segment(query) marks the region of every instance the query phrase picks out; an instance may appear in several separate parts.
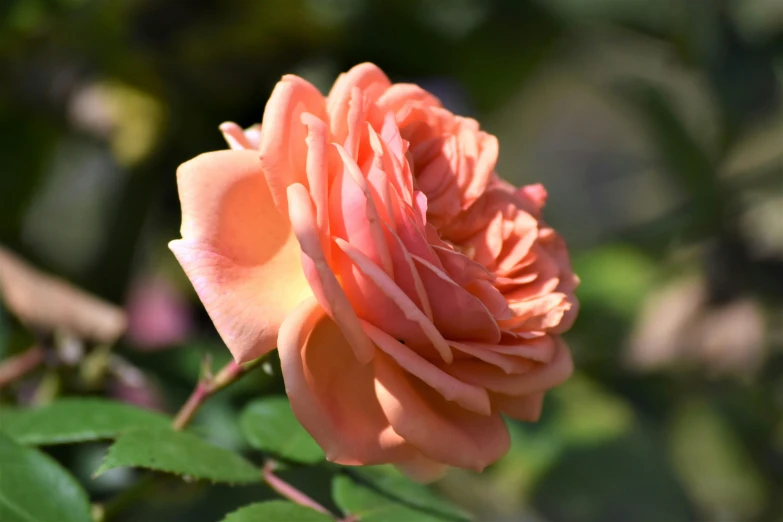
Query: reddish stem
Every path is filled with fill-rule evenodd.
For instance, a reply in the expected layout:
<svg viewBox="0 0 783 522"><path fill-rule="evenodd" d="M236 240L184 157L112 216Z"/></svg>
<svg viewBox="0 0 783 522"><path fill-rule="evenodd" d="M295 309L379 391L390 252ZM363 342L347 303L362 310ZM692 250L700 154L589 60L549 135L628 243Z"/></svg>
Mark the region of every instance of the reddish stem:
<svg viewBox="0 0 783 522"><path fill-rule="evenodd" d="M267 461L263 468L263 476L265 481L271 488L282 496L297 504L307 507L328 515L333 516L331 512L299 490L281 479L274 474L275 464L271 461Z"/></svg>
<svg viewBox="0 0 783 522"><path fill-rule="evenodd" d="M43 349L38 346L34 346L22 353L7 359L0 364L0 389L19 379L43 363L45 359L45 354Z"/></svg>
<svg viewBox="0 0 783 522"><path fill-rule="evenodd" d="M172 423L172 427L176 430L183 430L191 421L202 404L213 394L237 380L250 370L263 362L263 357L242 365L232 360L213 377L202 377L188 399L176 415Z"/></svg>
<svg viewBox="0 0 783 522"><path fill-rule="evenodd" d="M172 427L176 430L183 430L190 422L206 399L219 390L241 378L247 371L263 362L263 358L259 358L244 365L231 361L212 378L208 377L202 377L190 396L181 408L173 420ZM275 465L273 461L267 461L263 467L263 477L266 483L275 491L282 496L298 504L328 515L333 517L334 515L321 505L303 493L274 474ZM355 522L354 516L343 519L336 519L340 522Z"/></svg>
<svg viewBox="0 0 783 522"><path fill-rule="evenodd" d="M185 403L180 409L173 421L172 426L175 430L180 431L184 429L191 420L201 405L210 394L209 388L207 382L200 381Z"/></svg>

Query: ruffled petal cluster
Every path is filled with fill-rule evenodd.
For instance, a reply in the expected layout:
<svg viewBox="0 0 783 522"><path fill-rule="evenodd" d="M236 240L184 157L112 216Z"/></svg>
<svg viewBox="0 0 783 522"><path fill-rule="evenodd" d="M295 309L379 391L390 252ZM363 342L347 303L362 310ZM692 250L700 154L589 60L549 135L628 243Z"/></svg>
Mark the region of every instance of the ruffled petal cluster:
<svg viewBox="0 0 783 522"><path fill-rule="evenodd" d="M500 413L532 422L539 416L544 392L567 378L572 370L571 354L559 336L573 321L577 307L573 292L577 283L562 239L540 219L545 193L539 185L516 190L493 174L498 151L497 139L481 131L475 121L450 114L432 95L412 84L394 84L373 64L363 64L340 76L327 97L299 76L285 76L272 92L261 124L245 130L231 123L220 126L232 150L204 154L180 166L178 180L183 213L182 238L170 244L235 359L245 362L278 347L286 389L295 414L333 462L354 465L392 462L421 481L434 478L448 465L481 470L507 452L510 439Z"/></svg>

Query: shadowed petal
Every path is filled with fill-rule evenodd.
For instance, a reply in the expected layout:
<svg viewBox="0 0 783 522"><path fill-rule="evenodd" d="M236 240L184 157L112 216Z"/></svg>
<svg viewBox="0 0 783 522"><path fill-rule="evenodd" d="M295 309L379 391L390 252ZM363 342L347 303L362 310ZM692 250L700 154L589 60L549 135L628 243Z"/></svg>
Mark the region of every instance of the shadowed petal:
<svg viewBox="0 0 783 522"><path fill-rule="evenodd" d="M343 240L336 238L336 244L348 257L357 269L365 276L376 285L380 292L394 303L409 321L416 323L446 363L453 361L453 355L450 348L441 334L435 326L411 298L407 296L385 272L357 249Z"/></svg>
<svg viewBox="0 0 783 522"><path fill-rule="evenodd" d="M428 483L442 478L447 470L447 466L426 457L417 451L416 454L412 459L396 463L395 465L399 471L414 481L421 483Z"/></svg>
<svg viewBox="0 0 783 522"><path fill-rule="evenodd" d="M510 444L508 432L499 414L483 415L472 412L444 399L436 392L405 372L385 354L378 352L374 361L376 372L376 389L381 406L395 431L427 457L449 465L474 469L479 471L505 454Z"/></svg>
<svg viewBox="0 0 783 522"><path fill-rule="evenodd" d="M314 298L302 303L285 321L280 331L279 352L286 389L294 413L305 428L324 450L329 461L345 465L363 465L410 460L415 454L412 448L393 430L380 407L373 388L373 365L358 363L338 325L328 317Z"/></svg>
<svg viewBox="0 0 783 522"><path fill-rule="evenodd" d="M377 347L391 357L399 366L418 378L442 395L444 399L455 402L472 411L485 415L489 415L491 411L488 395L484 389L463 382L446 373L388 334L366 322L362 322L364 328Z"/></svg>
<svg viewBox="0 0 783 522"><path fill-rule="evenodd" d="M534 422L538 421L542 410L545 392L537 392L517 397L500 394L491 394L493 407L510 417L519 420L530 422Z"/></svg>
<svg viewBox="0 0 783 522"><path fill-rule="evenodd" d="M573 362L568 348L561 339L555 338L556 350L551 362L544 364L536 364L531 362L531 369L525 373L509 375L499 368L481 361L457 361L445 368L449 373L462 380L485 388L498 393L515 396L525 395L547 390L564 382L571 374L573 370Z"/></svg>

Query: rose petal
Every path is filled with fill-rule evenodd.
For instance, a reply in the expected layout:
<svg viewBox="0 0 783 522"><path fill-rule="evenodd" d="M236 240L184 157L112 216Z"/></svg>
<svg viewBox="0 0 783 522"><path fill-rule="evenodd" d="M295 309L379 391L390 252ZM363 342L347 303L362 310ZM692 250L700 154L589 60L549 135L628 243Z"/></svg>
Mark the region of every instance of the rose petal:
<svg viewBox="0 0 783 522"><path fill-rule="evenodd" d="M416 454L412 459L394 464L398 470L412 480L421 483L430 483L443 477L447 469L446 465L435 461L424 456L420 452L416 452Z"/></svg>
<svg viewBox="0 0 783 522"><path fill-rule="evenodd" d="M266 106L262 124L260 151L261 162L275 204L283 215L288 214L286 188L293 183L307 183L306 161L307 157L306 139L308 134L308 129L302 122L302 114L309 113L320 119L325 119L325 100L318 90L310 83L294 75L286 75L275 87Z"/></svg>
<svg viewBox="0 0 783 522"><path fill-rule="evenodd" d="M318 301L341 328L357 358L360 362L365 363L372 359L374 348L364 332L355 311L326 259L322 246L322 242L312 209L312 202L306 189L300 184L293 184L288 189L288 204L293 230L302 248L302 262L307 279Z"/></svg>
<svg viewBox="0 0 783 522"><path fill-rule="evenodd" d="M362 324L366 332L378 348L394 359L397 364L411 374L415 376L437 391L448 401L453 401L470 410L483 415L487 415L491 413L488 395L484 389L460 381L443 371L388 334L363 320Z"/></svg>
<svg viewBox="0 0 783 522"><path fill-rule="evenodd" d="M465 285L466 290L479 299L492 314L496 319L501 320L509 319L514 316L504 296L490 282L483 280L477 280Z"/></svg>
<svg viewBox="0 0 783 522"><path fill-rule="evenodd" d="M456 361L444 369L459 379L485 388L498 393L516 396L528 394L547 390L565 381L571 374L573 370L573 362L569 351L563 340L556 338L556 352L551 362L547 364L539 364L524 374L508 375L500 369L482 362L474 361Z"/></svg>
<svg viewBox="0 0 783 522"><path fill-rule="evenodd" d="M530 422L534 422L538 421L542 411L545 392L538 392L522 396L517 397L500 394L491 394L493 407L499 410L506 415L515 419Z"/></svg>
<svg viewBox="0 0 783 522"><path fill-rule="evenodd" d="M530 370L532 363L527 359L511 354L505 354L486 348L487 345L483 345L472 343L461 343L454 341L449 341L450 346L467 355L474 358L496 366L508 374L519 374Z"/></svg>
<svg viewBox="0 0 783 522"><path fill-rule="evenodd" d="M377 104L381 110L385 112L390 111L396 113L402 109L406 105L414 103L420 106L429 106L438 107L441 105L439 100L429 92L414 84L404 83L398 83L389 87L377 100Z"/></svg>
<svg viewBox="0 0 783 522"><path fill-rule="evenodd" d="M446 363L453 361L453 355L450 348L441 334L435 326L410 298L405 294L387 274L357 249L340 238L335 238L336 244L348 257L362 274L372 281L383 294L396 304L407 319L417 324Z"/></svg>
<svg viewBox="0 0 783 522"><path fill-rule="evenodd" d="M233 122L225 122L218 126L230 148L235 150L254 149L246 136L244 131L240 126Z"/></svg>
<svg viewBox="0 0 783 522"><path fill-rule="evenodd" d="M479 471L505 454L510 444L508 432L504 423L498 414L482 415L472 412L444 399L414 377L408 375L387 355L378 353L374 362L376 373L376 390L380 404L394 431L419 450L425 456L438 462Z"/></svg>
<svg viewBox="0 0 783 522"><path fill-rule="evenodd" d="M345 169L342 174L335 182L335 188L332 199L332 211L335 217L336 225L343 225L334 231L336 235L343 231L345 239L379 264L389 276L393 277L393 267L388 247L386 243L384 229L371 192L366 180L353 159L345 148L335 144L336 149L340 155Z"/></svg>
<svg viewBox="0 0 783 522"><path fill-rule="evenodd" d="M328 129L322 120L309 113L303 113L301 119L302 123L307 127L308 134L306 140L307 149L306 168L307 179L309 186L309 192L315 204L318 228L325 234L329 234L329 213L328 192L329 188L328 169L328 151L327 147L328 135Z"/></svg>
<svg viewBox="0 0 783 522"><path fill-rule="evenodd" d="M302 303L286 320L281 328L278 344L282 370L287 393L294 413L305 428L324 450L328 460L345 465L365 465L410 460L415 454L405 440L394 432L380 407L373 388L373 366L360 364L355 358L337 324L329 318L314 298Z"/></svg>
<svg viewBox="0 0 783 522"><path fill-rule="evenodd" d="M483 341L489 343L499 342L501 336L497 321L483 303L476 297L453 281L442 271L418 256L412 255L416 264L427 294L432 297L431 303L434 322L440 332L449 339L462 340Z"/></svg>
<svg viewBox="0 0 783 522"><path fill-rule="evenodd" d="M329 116L329 120L334 140L337 144L343 144L348 134L348 113L350 109L350 101L354 86L364 91L369 101L375 101L391 84L387 76L375 65L371 63L361 63L340 76L334 84L327 98L327 109Z"/></svg>
<svg viewBox="0 0 783 522"><path fill-rule="evenodd" d="M201 155L181 166L177 174L182 211L182 239L170 242L170 247L186 272L221 336L237 361L242 362L255 358L274 348L280 324L296 305L312 295L299 262L300 250L287 216L280 214L274 206L257 154L252 151L226 150Z"/></svg>

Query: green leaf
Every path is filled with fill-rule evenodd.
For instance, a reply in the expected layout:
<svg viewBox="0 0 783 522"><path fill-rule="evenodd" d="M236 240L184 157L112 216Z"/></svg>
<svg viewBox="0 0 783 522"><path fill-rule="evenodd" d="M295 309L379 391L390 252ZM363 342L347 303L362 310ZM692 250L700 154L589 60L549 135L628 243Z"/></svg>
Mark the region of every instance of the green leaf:
<svg viewBox="0 0 783 522"><path fill-rule="evenodd" d="M352 516L362 522L442 522L449 519L410 508L355 482L346 476L338 475L332 483L332 493L334 501L348 516Z"/></svg>
<svg viewBox="0 0 783 522"><path fill-rule="evenodd" d="M77 481L49 456L34 449L22 446L6 436L0 434L0 502L0 519L4 522L92 522L91 511L87 495Z"/></svg>
<svg viewBox="0 0 783 522"><path fill-rule="evenodd" d="M22 444L41 445L91 441L116 437L122 432L131 428L146 428L167 427L171 420L162 415L125 404L101 399L89 398L63 399L43 407L29 410L20 410L0 409L1 418L0 430Z"/></svg>
<svg viewBox="0 0 783 522"><path fill-rule="evenodd" d="M715 408L705 401L690 399L678 403L670 428L669 438L673 456L672 462L690 496L701 508L708 518L718 518L720 513L729 512L736 513L737 519L750 520L758 517L765 504L765 493L764 478L738 437L733 426L724 419Z"/></svg>
<svg viewBox="0 0 783 522"><path fill-rule="evenodd" d="M240 419L240 425L251 446L257 449L275 454L286 459L306 463L315 463L324 459L324 453L295 417L287 399L283 397L268 397L251 402L244 410Z"/></svg>
<svg viewBox="0 0 783 522"><path fill-rule="evenodd" d="M243 507L224 518L222 522L335 522L332 517L303 506L286 501L278 500L251 504Z"/></svg>
<svg viewBox="0 0 783 522"><path fill-rule="evenodd" d="M96 476L108 470L120 467L137 467L166 472L198 479L229 483L252 483L261 481L261 472L251 463L236 453L212 445L189 433L157 428L155 429L132 429L124 432L110 448L107 455Z"/></svg>
<svg viewBox="0 0 783 522"><path fill-rule="evenodd" d="M357 475L387 496L400 500L411 507L416 508L449 518L464 520L472 520L473 516L464 510L441 498L427 486L412 481L403 475L392 466L369 466L354 469Z"/></svg>

